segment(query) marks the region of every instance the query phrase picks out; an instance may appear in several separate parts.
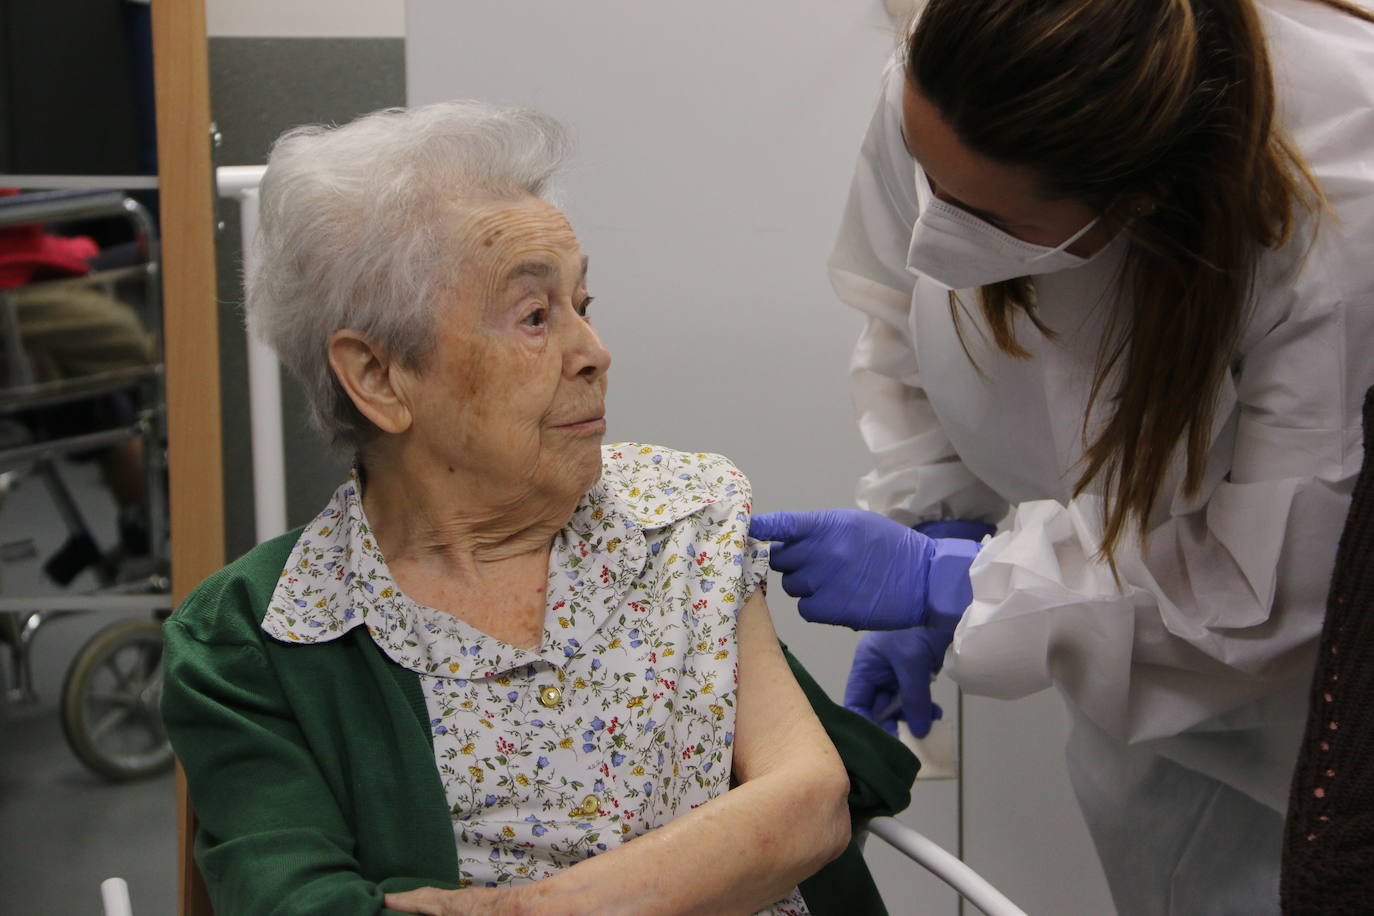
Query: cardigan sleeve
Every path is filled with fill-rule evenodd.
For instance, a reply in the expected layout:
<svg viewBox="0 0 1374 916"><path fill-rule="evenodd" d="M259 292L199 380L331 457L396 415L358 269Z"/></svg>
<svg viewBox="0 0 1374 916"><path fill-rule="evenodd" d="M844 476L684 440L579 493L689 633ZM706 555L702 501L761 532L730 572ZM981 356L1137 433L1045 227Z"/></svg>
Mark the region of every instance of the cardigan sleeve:
<svg viewBox="0 0 1374 916"><path fill-rule="evenodd" d="M162 707L168 733L187 776L191 802L200 824L196 840L196 860L206 880L216 914L377 913L382 909L382 891L360 875L353 853L354 839L311 754L260 646L203 643L175 616L166 623L165 678Z"/></svg>

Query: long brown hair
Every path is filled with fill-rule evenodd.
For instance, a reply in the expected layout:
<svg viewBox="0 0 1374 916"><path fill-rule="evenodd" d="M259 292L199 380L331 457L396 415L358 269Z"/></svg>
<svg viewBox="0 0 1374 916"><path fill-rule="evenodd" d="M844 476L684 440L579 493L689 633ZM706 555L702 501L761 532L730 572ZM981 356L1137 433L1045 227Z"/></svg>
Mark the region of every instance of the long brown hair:
<svg viewBox="0 0 1374 916"><path fill-rule="evenodd" d="M1173 457L1182 444L1186 458L1184 493L1195 496L1202 482L1217 393L1230 367L1261 252L1289 241L1300 209L1320 209L1325 203L1316 179L1275 120L1275 90L1264 36L1254 0L930 0L907 42L907 76L969 148L994 160L1028 168L1039 180L1041 194L1083 202L1128 235L1130 246L1118 282L1122 308L1112 316L1093 380L1088 416L1114 376L1113 413L1085 451L1075 496L1098 479L1105 499L1101 555L1115 568L1114 551L1133 519L1142 538ZM1036 316L1034 283L1024 277L980 288L981 307L996 346L1010 355L1028 357L1012 328L1016 313L1024 313L1045 335L1053 334ZM1372 22L1374 15L1344 0L1312 0ZM959 328L961 304L951 293L951 310Z"/></svg>

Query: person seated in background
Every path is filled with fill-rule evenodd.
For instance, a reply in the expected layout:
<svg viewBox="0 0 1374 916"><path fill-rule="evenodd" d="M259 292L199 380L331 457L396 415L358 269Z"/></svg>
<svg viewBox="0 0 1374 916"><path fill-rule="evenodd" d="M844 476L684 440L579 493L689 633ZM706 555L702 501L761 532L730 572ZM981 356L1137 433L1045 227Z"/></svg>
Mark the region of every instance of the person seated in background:
<svg viewBox="0 0 1374 916"><path fill-rule="evenodd" d="M275 143L261 190L260 265L248 279L247 318L304 386L316 426L355 457L354 470L311 524L257 548L198 587L166 624L164 715L200 824L196 852L217 913L495 913L807 913L797 886L848 844L847 772L784 660L763 597L768 545L749 540L750 483L726 458L635 444L602 446L609 355L588 320L587 260L567 219L543 196L567 151L561 128L535 112L457 102L374 113L340 128L297 127Z"/></svg>
<svg viewBox="0 0 1374 916"><path fill-rule="evenodd" d="M134 308L96 287L43 282L84 276L99 268L106 255L90 237L61 235L34 224L0 227L0 289L10 298L22 346L32 361L38 381L72 379L152 366L156 358L153 339ZM94 565L101 582L136 577L152 570L137 561L150 553L148 506L143 439L135 437L101 448L68 456L77 461L95 460L117 510L118 546L104 553L87 532L76 532L44 565L44 572L58 585L67 586L86 568ZM133 387L19 413L17 427L0 430L0 439L27 440L31 435L48 440L135 425L142 406ZM19 190L0 187L0 197L15 197ZM14 374L7 366L0 377Z"/></svg>

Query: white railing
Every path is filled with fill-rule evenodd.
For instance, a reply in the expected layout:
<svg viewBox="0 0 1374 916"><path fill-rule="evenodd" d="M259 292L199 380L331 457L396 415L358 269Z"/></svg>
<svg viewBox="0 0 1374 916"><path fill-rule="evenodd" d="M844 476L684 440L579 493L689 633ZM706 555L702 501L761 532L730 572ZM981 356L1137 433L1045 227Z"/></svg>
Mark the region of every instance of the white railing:
<svg viewBox="0 0 1374 916"><path fill-rule="evenodd" d="M256 541L260 543L287 531L285 466L279 365L275 353L265 344L247 334L247 349ZM224 166L217 169L218 196L237 200L240 208L244 274L252 270L258 219L258 187L266 166Z"/></svg>

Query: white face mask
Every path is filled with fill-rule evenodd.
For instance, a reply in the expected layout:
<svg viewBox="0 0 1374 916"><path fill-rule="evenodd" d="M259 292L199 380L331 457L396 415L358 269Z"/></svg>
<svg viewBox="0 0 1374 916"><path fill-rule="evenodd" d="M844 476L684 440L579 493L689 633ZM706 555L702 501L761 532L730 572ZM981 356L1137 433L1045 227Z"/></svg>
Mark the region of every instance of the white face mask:
<svg viewBox="0 0 1374 916"><path fill-rule="evenodd" d="M920 212L913 228L906 266L909 272L920 275L943 287L953 290L973 288L1019 277L1050 273L1083 265L1087 260L1065 250L1096 225L1097 217L1058 246L1051 248L1023 241L934 196L925 173L918 165L915 170L915 182Z"/></svg>

